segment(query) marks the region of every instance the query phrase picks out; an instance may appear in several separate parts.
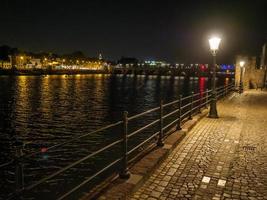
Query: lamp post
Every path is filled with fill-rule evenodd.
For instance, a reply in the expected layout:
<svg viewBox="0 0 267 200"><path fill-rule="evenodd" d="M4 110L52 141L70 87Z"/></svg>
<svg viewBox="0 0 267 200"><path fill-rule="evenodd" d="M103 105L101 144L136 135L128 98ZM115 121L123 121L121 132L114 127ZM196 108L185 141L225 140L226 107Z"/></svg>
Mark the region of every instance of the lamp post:
<svg viewBox="0 0 267 200"><path fill-rule="evenodd" d="M263 87L265 89L267 85L266 86L267 78L267 66L265 66L264 69L264 74Z"/></svg>
<svg viewBox="0 0 267 200"><path fill-rule="evenodd" d="M219 45L221 41L221 38L215 37L213 37L209 39L209 42L211 53L213 57L213 68L212 73L213 71L212 78L212 86L211 99L209 115L209 118L218 118L216 102L217 101L216 92L216 55L219 48Z"/></svg>
<svg viewBox="0 0 267 200"><path fill-rule="evenodd" d="M240 94L243 93L243 71L245 63L244 61L240 61L239 66L240 64L240 77L239 92Z"/></svg>

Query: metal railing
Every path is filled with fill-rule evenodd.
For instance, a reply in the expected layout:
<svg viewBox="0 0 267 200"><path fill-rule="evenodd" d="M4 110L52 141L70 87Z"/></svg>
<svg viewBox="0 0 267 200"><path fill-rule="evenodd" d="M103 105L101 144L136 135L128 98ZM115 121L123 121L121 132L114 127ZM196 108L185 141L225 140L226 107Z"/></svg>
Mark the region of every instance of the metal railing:
<svg viewBox="0 0 267 200"><path fill-rule="evenodd" d="M108 130L114 127L120 126L122 130L121 138L91 153L80 159L37 181L30 185L26 186L24 185L23 170L23 158L42 153L38 151L24 156L21 148L16 147L16 158L14 162L16 163L15 173L16 193L11 195L8 199L11 199L17 196L23 195L24 192L30 191L40 185L63 173L67 170L111 148L117 145L121 145L122 149L119 158L112 160L106 165L92 175L87 178L79 184L59 197L55 197L58 199L64 199L77 190L88 183L95 178L115 165L120 165L120 170L116 172L122 178L129 178L130 174L128 170L129 164L129 157L141 147L149 142L154 141L153 146L163 146L163 141L166 137L171 129L180 130L182 129L182 125L185 120L191 120L194 115L201 112L202 110L207 108L211 100L211 89L197 93L192 93L188 96L183 97L180 95L178 99L164 104L165 103L161 100L159 106L136 115L128 117L128 111L124 111L122 120L94 131L71 139L65 142L47 148L48 151L52 149L60 147L93 134ZM128 126L131 122L152 113L156 114L157 118L138 129L133 131L129 131ZM140 134L145 130L147 130L154 126L158 126L158 128L154 128L151 135L130 149L128 146L128 142L134 137ZM218 99L227 95L234 89L234 84L232 83L226 86L218 87L216 90L216 98ZM7 165L3 164L0 167L4 167ZM168 119L172 117L169 121Z"/></svg>

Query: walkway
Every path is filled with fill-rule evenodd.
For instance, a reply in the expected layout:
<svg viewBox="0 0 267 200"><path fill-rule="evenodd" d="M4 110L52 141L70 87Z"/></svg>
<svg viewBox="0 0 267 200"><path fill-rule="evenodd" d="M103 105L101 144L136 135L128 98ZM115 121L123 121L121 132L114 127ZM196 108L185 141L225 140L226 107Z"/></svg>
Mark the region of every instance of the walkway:
<svg viewBox="0 0 267 200"><path fill-rule="evenodd" d="M130 199L135 200L139 200L146 199L150 200L159 199L212 199L216 200L223 199L267 199L267 92L255 91L250 91L241 95L237 95L219 105L218 110L220 118L216 119L204 118L197 124L144 184Z"/></svg>

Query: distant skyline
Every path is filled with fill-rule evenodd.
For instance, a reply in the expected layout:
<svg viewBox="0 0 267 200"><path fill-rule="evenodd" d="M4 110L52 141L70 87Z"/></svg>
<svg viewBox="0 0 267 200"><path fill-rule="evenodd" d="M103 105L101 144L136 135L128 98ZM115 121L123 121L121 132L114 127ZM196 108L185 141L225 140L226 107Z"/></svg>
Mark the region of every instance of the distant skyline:
<svg viewBox="0 0 267 200"><path fill-rule="evenodd" d="M137 0L133 1L101 1L95 0L57 1L48 0L44 1L22 0L1 0L1 8L0 16L1 22L0 45L6 44L13 47L17 47L24 50L37 52L46 51L62 54L80 50L90 57L96 57L100 52L105 59L118 60L121 56L136 57L142 59L149 59L164 60L172 62L187 62L206 63L210 61L208 38L212 33L218 34L223 38L218 58L218 63L232 63L235 55L239 53L254 55L259 55L262 46L267 37L267 9L267 1L263 0L248 1L244 0L206 1L187 1L183 2L167 0L163 2Z"/></svg>

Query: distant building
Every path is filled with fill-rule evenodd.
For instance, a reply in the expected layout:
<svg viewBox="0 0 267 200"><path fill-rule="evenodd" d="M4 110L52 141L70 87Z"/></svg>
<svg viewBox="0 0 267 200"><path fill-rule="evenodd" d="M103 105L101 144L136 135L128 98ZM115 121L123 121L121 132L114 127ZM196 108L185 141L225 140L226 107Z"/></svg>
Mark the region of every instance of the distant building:
<svg viewBox="0 0 267 200"><path fill-rule="evenodd" d="M117 63L119 67L121 67L128 68L133 67L138 65L138 59L129 57L122 57Z"/></svg>
<svg viewBox="0 0 267 200"><path fill-rule="evenodd" d="M170 64L164 61L158 61L151 60L147 61L143 61L145 62L141 64L142 67L142 64L146 66L155 67L169 67L170 65Z"/></svg>
<svg viewBox="0 0 267 200"><path fill-rule="evenodd" d="M238 55L236 58L235 80L236 86L238 86L240 85L241 75L243 78L243 84L245 91L246 89L250 89L266 87L266 68L260 67L262 68L258 68L257 65L257 60L256 56L248 56ZM243 67L243 73L241 70L240 63L240 61L244 61L245 63L245 65Z"/></svg>
<svg viewBox="0 0 267 200"><path fill-rule="evenodd" d="M27 63L29 63L30 57L25 55L19 55L15 56L14 62L14 66L18 69L27 69Z"/></svg>
<svg viewBox="0 0 267 200"><path fill-rule="evenodd" d="M9 61L0 61L0 68L3 69L11 69L12 67L12 63Z"/></svg>
<svg viewBox="0 0 267 200"><path fill-rule="evenodd" d="M32 58L30 59L29 60L27 64L26 63L26 68L35 69L41 69L42 67L41 59Z"/></svg>
<svg viewBox="0 0 267 200"><path fill-rule="evenodd" d="M0 68L3 69L11 69L12 67L12 61L11 56L7 56L10 58L7 60L0 60Z"/></svg>
<svg viewBox="0 0 267 200"><path fill-rule="evenodd" d="M103 70L104 68L104 62L100 61L87 61L89 62L85 62L81 67L81 69L96 70Z"/></svg>

